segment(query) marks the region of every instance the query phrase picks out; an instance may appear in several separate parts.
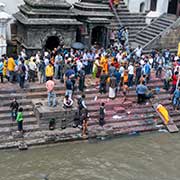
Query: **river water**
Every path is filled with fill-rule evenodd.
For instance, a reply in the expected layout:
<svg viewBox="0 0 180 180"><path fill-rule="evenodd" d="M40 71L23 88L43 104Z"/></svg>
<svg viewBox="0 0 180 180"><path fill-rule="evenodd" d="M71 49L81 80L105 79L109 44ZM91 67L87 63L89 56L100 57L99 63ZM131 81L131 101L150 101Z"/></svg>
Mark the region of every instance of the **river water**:
<svg viewBox="0 0 180 180"><path fill-rule="evenodd" d="M109 140L72 143L67 143L59 144L47 147L40 147L23 151L9 150L0 152L0 180L43 180L47 176L47 180L180 180L180 134L158 133L149 133L147 134L127 137L127 136Z"/></svg>

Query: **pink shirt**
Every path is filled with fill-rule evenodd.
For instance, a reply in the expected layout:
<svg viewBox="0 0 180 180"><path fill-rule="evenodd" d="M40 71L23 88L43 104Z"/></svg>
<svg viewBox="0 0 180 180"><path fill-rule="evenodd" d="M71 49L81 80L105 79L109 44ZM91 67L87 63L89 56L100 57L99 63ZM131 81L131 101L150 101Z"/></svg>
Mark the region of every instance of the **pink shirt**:
<svg viewBox="0 0 180 180"><path fill-rule="evenodd" d="M46 87L48 92L52 92L54 88L55 83L53 82L55 81L49 80L46 82Z"/></svg>

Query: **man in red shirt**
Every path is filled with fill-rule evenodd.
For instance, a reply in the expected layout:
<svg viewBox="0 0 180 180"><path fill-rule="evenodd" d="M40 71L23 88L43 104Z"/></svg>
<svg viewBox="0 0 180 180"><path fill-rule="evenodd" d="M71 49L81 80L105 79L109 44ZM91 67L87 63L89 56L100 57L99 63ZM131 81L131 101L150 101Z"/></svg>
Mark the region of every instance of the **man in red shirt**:
<svg viewBox="0 0 180 180"><path fill-rule="evenodd" d="M173 74L172 79L172 85L171 94L173 94L176 89L177 82L178 80L178 76L179 72L177 71Z"/></svg>

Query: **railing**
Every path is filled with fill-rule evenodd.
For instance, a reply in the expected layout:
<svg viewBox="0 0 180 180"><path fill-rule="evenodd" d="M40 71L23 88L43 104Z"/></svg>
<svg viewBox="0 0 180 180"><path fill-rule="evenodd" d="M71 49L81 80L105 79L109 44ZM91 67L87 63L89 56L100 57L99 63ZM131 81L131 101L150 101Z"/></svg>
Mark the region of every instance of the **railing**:
<svg viewBox="0 0 180 180"><path fill-rule="evenodd" d="M176 24L179 19L180 21L180 16L176 21L169 26L159 34L146 44L142 49L144 49L148 46L156 39L162 35L162 34L167 32L168 31Z"/></svg>
<svg viewBox="0 0 180 180"><path fill-rule="evenodd" d="M138 32L136 35L137 36L143 32L147 27L151 25L152 24L150 24L146 26L139 31ZM165 15L163 13L162 15L152 20L154 21L152 23L156 22L157 20L163 16Z"/></svg>

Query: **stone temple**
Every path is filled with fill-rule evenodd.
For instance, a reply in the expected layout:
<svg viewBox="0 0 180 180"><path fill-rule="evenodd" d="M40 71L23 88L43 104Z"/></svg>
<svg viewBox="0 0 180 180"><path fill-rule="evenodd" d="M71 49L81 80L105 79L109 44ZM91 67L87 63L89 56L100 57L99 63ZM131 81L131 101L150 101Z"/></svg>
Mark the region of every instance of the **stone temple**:
<svg viewBox="0 0 180 180"><path fill-rule="evenodd" d="M63 45L68 48L70 47L72 43L77 41L85 44L89 46L94 43L97 42L105 46L107 45L108 24L110 24L110 20L114 15L109 11L109 7L108 3L103 4L101 0L96 1L92 0L83 0L80 2L74 4L74 8L68 3L64 0L24 0L25 4L19 7L19 12L13 15L17 21L17 49L24 48L30 53L36 52L38 50L47 49L51 50L59 45Z"/></svg>
<svg viewBox="0 0 180 180"><path fill-rule="evenodd" d="M51 49L60 45L70 46L72 42L76 41L76 30L82 23L76 20L75 15L71 8L70 4L63 0L24 0L25 4L20 6L18 10L21 10L14 15L17 20L17 42L18 48L22 47L26 49L31 52L43 49L44 48Z"/></svg>

